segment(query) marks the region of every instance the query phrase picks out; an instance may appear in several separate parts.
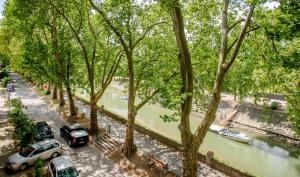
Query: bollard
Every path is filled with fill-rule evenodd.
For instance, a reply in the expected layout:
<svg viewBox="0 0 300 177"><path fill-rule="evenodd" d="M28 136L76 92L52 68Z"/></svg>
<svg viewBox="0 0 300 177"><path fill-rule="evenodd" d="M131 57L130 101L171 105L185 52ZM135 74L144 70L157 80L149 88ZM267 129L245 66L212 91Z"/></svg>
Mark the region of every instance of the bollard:
<svg viewBox="0 0 300 177"><path fill-rule="evenodd" d="M110 123L107 127L107 131L109 135L111 132L111 126Z"/></svg>
<svg viewBox="0 0 300 177"><path fill-rule="evenodd" d="M206 160L206 164L209 166L211 166L211 160L213 159L214 153L212 151L208 151L207 153Z"/></svg>

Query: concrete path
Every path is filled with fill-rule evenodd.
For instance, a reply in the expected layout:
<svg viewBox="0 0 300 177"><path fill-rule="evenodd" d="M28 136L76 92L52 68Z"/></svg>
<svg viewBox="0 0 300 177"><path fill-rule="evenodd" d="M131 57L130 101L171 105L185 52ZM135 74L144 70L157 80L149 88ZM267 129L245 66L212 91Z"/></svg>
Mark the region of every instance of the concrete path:
<svg viewBox="0 0 300 177"><path fill-rule="evenodd" d="M120 177L129 176L125 171L121 170L117 164L113 161L108 159L101 154L94 148L87 145L82 147L75 148L71 148L67 145L66 141L59 136L59 128L63 125L67 123L62 119L59 116L55 111L50 109L46 101L44 100L36 94L32 87L25 83L24 81L20 80L18 76L14 74L10 75L17 81L16 86L16 93L21 99L23 104L28 108L23 111L30 117L36 120L43 121L47 121L50 126L51 126L57 140L64 144L64 146L66 149L63 155L67 155L70 156L75 165L77 169L81 170L81 176L86 177L112 177Z"/></svg>

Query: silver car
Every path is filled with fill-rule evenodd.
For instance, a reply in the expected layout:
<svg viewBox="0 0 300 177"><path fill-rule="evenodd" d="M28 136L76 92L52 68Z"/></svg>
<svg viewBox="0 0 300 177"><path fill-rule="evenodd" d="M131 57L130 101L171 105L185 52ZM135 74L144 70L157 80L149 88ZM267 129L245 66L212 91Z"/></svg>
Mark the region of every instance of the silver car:
<svg viewBox="0 0 300 177"><path fill-rule="evenodd" d="M61 156L56 158L55 158L51 160L49 164L48 163L47 177L80 177L79 172L81 171L77 171L71 160L67 157L65 156Z"/></svg>
<svg viewBox="0 0 300 177"><path fill-rule="evenodd" d="M40 141L40 142L27 146L23 148L18 152L12 155L6 160L5 165L6 170L11 171L23 170L27 168L29 166L34 164L36 160L41 159L46 160L44 159L54 158L58 156L58 155L62 153L62 146L57 140L53 139L49 139L49 140Z"/></svg>

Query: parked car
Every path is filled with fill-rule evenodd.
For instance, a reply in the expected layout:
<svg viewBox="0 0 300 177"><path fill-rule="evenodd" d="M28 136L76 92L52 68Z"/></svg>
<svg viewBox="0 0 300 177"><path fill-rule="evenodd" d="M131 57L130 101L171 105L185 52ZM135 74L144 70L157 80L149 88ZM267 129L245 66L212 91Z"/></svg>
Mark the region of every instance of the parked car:
<svg viewBox="0 0 300 177"><path fill-rule="evenodd" d="M57 157L53 159L52 159L48 165L47 173L47 177L79 177L80 169L78 172L72 162L68 157L64 156L59 156L61 157Z"/></svg>
<svg viewBox="0 0 300 177"><path fill-rule="evenodd" d="M9 101L10 100L17 99L19 98L15 92L10 92L8 96Z"/></svg>
<svg viewBox="0 0 300 177"><path fill-rule="evenodd" d="M30 145L27 146L23 148L18 152L12 155L6 160L5 165L5 169L8 171L12 171L23 170L30 166L34 164L37 159L43 159L43 160L56 157L60 154L62 153L62 146L58 141L54 139L49 139L51 140L46 140Z"/></svg>
<svg viewBox="0 0 300 177"><path fill-rule="evenodd" d="M61 128L60 129L60 133L61 137L62 137L67 141L69 146L73 146L77 145L84 144L88 143L89 139L89 135L86 128L81 127L80 124L76 123L76 124L69 125L65 125Z"/></svg>
<svg viewBox="0 0 300 177"><path fill-rule="evenodd" d="M51 128L47 123L43 121L38 121L40 122L35 122L35 126L34 124L35 130L35 135L34 137L35 141L41 141L47 139L52 139L54 138L54 134L52 130L51 129Z"/></svg>
<svg viewBox="0 0 300 177"><path fill-rule="evenodd" d="M8 83L7 86L7 92L12 92L16 89L14 89L14 85L10 83Z"/></svg>

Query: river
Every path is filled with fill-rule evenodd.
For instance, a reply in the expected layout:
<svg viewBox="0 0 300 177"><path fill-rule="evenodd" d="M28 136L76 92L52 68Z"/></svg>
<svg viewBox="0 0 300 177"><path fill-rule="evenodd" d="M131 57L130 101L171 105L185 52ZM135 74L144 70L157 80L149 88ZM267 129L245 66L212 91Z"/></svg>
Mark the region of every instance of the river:
<svg viewBox="0 0 300 177"><path fill-rule="evenodd" d="M206 154L207 151L213 151L216 159L242 171L245 171L255 176L274 177L300 177L300 150L293 147L284 147L278 142L266 139L260 135L248 132L246 133L254 139L252 144L250 145L245 144L234 141L212 132L208 132L199 150L201 153ZM138 113L136 119L136 123L148 129L149 129L177 142L181 142L178 127L179 122L164 122L159 116L166 114L171 115L173 111L163 108L157 104L146 104ZM127 114L127 102L126 95L120 90L110 87L105 93L97 105L104 105L105 109L126 118ZM194 132L201 118L191 114L190 121L191 127ZM82 96L87 97L89 96L85 93L81 92Z"/></svg>

